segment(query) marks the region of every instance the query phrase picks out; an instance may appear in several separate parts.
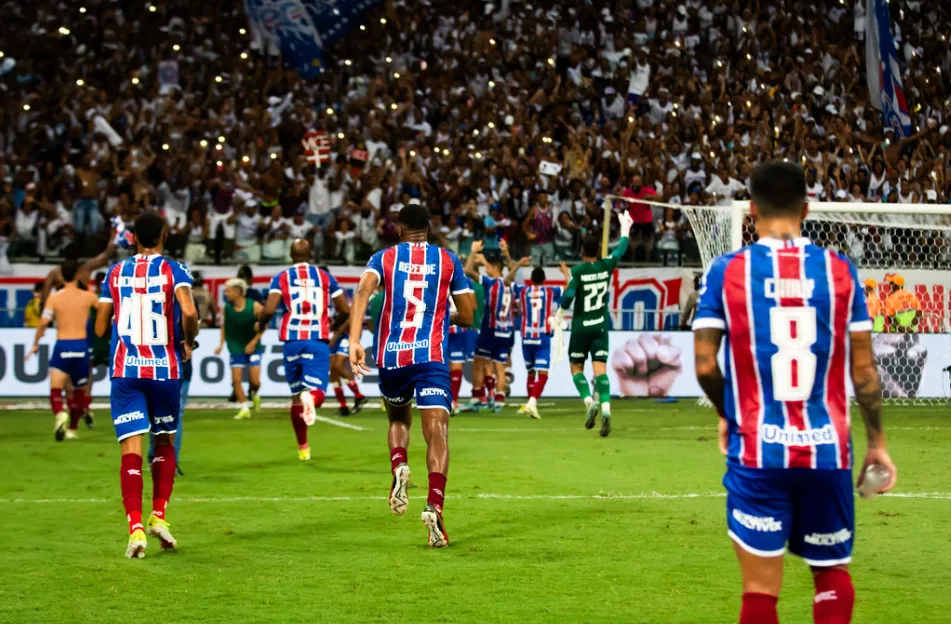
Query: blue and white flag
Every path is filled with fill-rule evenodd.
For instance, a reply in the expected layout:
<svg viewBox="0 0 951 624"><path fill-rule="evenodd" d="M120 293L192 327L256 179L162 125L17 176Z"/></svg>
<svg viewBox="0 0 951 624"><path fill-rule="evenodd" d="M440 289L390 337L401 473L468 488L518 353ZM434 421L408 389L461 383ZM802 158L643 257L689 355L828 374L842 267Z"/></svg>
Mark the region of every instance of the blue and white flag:
<svg viewBox="0 0 951 624"><path fill-rule="evenodd" d="M360 19L363 13L379 4L383 0L245 0L245 5L253 35L278 49L286 63L294 67L302 77L313 77L323 70L325 49L346 34Z"/></svg>
<svg viewBox="0 0 951 624"><path fill-rule="evenodd" d="M867 0L866 11L866 66L870 103L882 113L884 124L894 129L899 137L908 137L911 132L911 119L901 80L901 73L891 27L891 22L887 0Z"/></svg>

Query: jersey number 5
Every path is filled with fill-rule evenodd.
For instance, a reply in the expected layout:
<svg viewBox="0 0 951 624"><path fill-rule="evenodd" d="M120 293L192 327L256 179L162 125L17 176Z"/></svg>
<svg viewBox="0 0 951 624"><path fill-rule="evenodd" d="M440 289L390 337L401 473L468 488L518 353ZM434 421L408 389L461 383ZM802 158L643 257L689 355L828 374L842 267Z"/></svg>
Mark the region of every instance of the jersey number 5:
<svg viewBox="0 0 951 624"><path fill-rule="evenodd" d="M135 293L130 297L122 298L118 330L120 336L129 337L134 346L168 346L168 331L167 320L164 314L153 312L154 306L158 304L164 304L165 298L165 293L155 293L147 294Z"/></svg>
<svg viewBox="0 0 951 624"><path fill-rule="evenodd" d="M817 339L816 316L815 309L810 307L795 307L789 308L775 307L770 309L770 341L778 347L778 352L771 357L771 366L774 397L780 401L805 401L811 396L815 379L817 357L810 349Z"/></svg>
<svg viewBox="0 0 951 624"><path fill-rule="evenodd" d="M404 329L409 328L415 328L417 329L422 327L426 305L425 301L421 298L427 286L427 282L421 280L417 281L411 280L404 281L403 294L407 304L407 312L410 304L414 305L412 318L400 321L400 328ZM420 296L416 295L419 290Z"/></svg>

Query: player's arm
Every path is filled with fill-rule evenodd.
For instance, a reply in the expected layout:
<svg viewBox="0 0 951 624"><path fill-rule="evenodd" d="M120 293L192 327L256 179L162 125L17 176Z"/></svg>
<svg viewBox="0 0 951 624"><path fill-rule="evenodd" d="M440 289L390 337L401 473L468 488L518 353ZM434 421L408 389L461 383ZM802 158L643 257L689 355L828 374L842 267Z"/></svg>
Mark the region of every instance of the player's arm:
<svg viewBox="0 0 951 624"><path fill-rule="evenodd" d="M332 299L335 307L336 313L331 329L335 332L342 329L350 318L351 312L351 307L344 293L341 291ZM362 323L363 313L358 317ZM369 299L368 297L367 304Z"/></svg>
<svg viewBox="0 0 951 624"><path fill-rule="evenodd" d="M477 281L481 278L477 267L483 257L481 253L484 246L483 241L479 240L472 243L469 256L468 255L464 269L465 274L472 279Z"/></svg>
<svg viewBox="0 0 951 624"><path fill-rule="evenodd" d="M609 261L612 267L616 267L627 251L629 244L629 236L630 230L633 224L633 220L628 211L625 210L617 214L620 225L620 229L621 237L618 244L609 256Z"/></svg>
<svg viewBox="0 0 951 624"><path fill-rule="evenodd" d="M895 485L897 470L886 449L886 440L883 424L883 398L880 378L872 347L871 331L854 331L850 333L851 375L856 401L859 405L867 435L867 450L859 475L857 485L861 485L864 480L866 469L873 464L879 464L888 470L890 476L888 481L879 489L879 493L887 492Z"/></svg>
<svg viewBox="0 0 951 624"><path fill-rule="evenodd" d="M245 347L245 353L249 355L253 354L257 348L261 338L264 332L263 328L259 329L255 325L255 335ZM253 314L255 319L259 319L263 308L261 304L257 302L253 302ZM224 324L224 317L222 314L222 321Z"/></svg>
<svg viewBox="0 0 951 624"><path fill-rule="evenodd" d="M349 346L351 367L354 374L359 376L372 372L366 367L365 352L360 342L364 317L365 317L369 299L374 294L381 278L376 270L368 270L363 273L354 295L352 305L349 309L350 329L350 342Z"/></svg>
<svg viewBox="0 0 951 624"><path fill-rule="evenodd" d="M721 417L725 414L724 397L725 379L717 358L723 335L723 330L714 328L704 328L694 331L695 368L697 380Z"/></svg>
<svg viewBox="0 0 951 624"><path fill-rule="evenodd" d="M215 355L220 355L225 345L226 341L226 315L222 313L220 332L220 341L218 346L215 350Z"/></svg>
<svg viewBox="0 0 951 624"><path fill-rule="evenodd" d="M109 241L104 251L83 263L79 268L79 273L86 273L91 274L97 270L107 265L111 257L115 251L116 245L114 236L110 236Z"/></svg>
<svg viewBox="0 0 951 624"><path fill-rule="evenodd" d="M45 309L45 306L56 283L60 283L62 280L60 267L56 267L50 271L44 281L44 285L41 293L40 302L41 309Z"/></svg>
<svg viewBox="0 0 951 624"><path fill-rule="evenodd" d="M102 338L107 334L113 316L114 308L113 301L100 299L95 323L95 332L98 337Z"/></svg>
<svg viewBox="0 0 951 624"><path fill-rule="evenodd" d="M508 272L503 280L506 286L510 286L514 282L517 275L518 269L529 265L531 261L531 257L522 257L519 261L509 268Z"/></svg>
<svg viewBox="0 0 951 624"><path fill-rule="evenodd" d="M511 272L515 269L516 264L510 253L507 242L503 239L499 239L499 248L503 258L507 270Z"/></svg>
<svg viewBox="0 0 951 624"><path fill-rule="evenodd" d="M199 333L199 324L198 313L192 295L190 284L189 287L176 287L175 292L176 299L180 307L182 318L182 325L185 345L189 354Z"/></svg>
<svg viewBox="0 0 951 624"><path fill-rule="evenodd" d="M38 352L40 342L46 330L54 318L55 294L47 300L42 312L40 321L36 329L34 341L32 347L25 357L26 361L33 355Z"/></svg>
<svg viewBox="0 0 951 624"><path fill-rule="evenodd" d="M474 293L471 291L452 295L452 301L455 307L455 311L451 315L450 320L451 324L460 327L471 327L474 321L476 302Z"/></svg>

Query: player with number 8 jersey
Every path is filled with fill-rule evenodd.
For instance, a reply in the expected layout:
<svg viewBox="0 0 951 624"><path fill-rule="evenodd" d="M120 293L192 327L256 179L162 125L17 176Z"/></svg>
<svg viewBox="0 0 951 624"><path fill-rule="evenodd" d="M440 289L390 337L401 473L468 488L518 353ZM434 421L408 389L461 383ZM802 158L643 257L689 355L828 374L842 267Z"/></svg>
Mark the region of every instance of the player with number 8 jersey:
<svg viewBox="0 0 951 624"><path fill-rule="evenodd" d="M184 365L190 358L198 330L198 318L191 292L192 278L186 267L161 255L166 235L165 220L151 211L136 219L134 237L138 250L137 254L114 265L108 272L102 285L95 329L98 336L105 336L113 317L111 348L111 412L121 451L121 486L130 532L126 556L134 559L145 555L146 533L159 539L163 548L174 548L177 542L170 534L165 511L172 491L177 461L174 443L180 416L181 379ZM142 436L151 433L155 438L152 464L153 509L146 526L142 525Z"/></svg>
<svg viewBox="0 0 951 624"><path fill-rule="evenodd" d="M347 321L350 311L349 303L334 277L324 270L309 263L312 256L310 242L299 238L291 244L291 260L296 264L274 276L271 282L269 295L257 325L257 332L262 333L275 313L279 304L283 304L285 312L280 322L279 337L284 344L283 351L284 372L292 394L291 419L298 445L298 457L302 462L311 458L306 429L316 421L316 409L322 405L330 375L330 359L329 342L334 331ZM331 300L336 311L336 317L332 322L330 316Z"/></svg>

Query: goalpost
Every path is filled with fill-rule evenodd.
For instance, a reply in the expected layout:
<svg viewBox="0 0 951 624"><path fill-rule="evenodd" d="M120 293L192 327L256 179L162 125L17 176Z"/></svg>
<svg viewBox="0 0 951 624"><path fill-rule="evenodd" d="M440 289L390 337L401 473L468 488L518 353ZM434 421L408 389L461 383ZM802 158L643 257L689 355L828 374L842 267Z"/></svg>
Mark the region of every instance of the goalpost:
<svg viewBox="0 0 951 624"><path fill-rule="evenodd" d="M815 202L809 204L809 214L803 225L803 233L818 245L845 253L857 267L861 281L874 280L877 284L875 293L884 306L891 291L885 276L898 274L905 287L920 303L917 332L886 331L874 334L873 341L886 398L904 402L949 404L951 400L948 375L944 368L951 365L951 206L931 204L896 204ZM720 255L754 242L756 235L748 201L736 201L728 206L679 206L689 220L698 244L704 266Z"/></svg>

